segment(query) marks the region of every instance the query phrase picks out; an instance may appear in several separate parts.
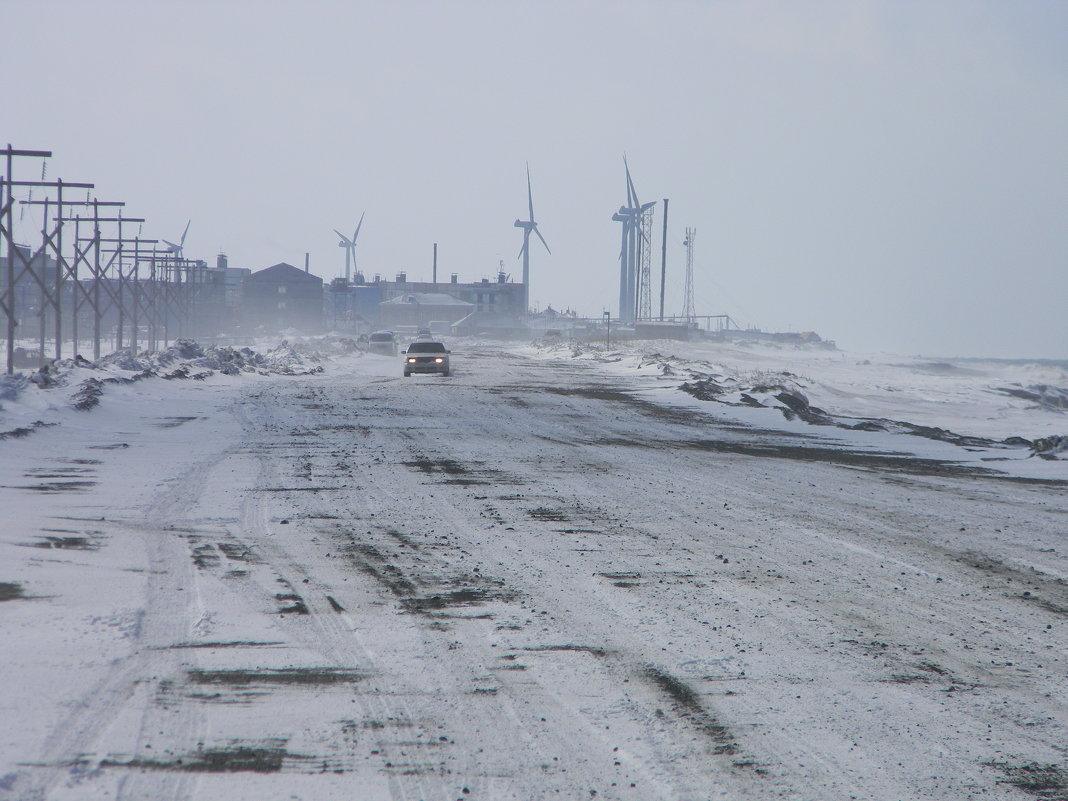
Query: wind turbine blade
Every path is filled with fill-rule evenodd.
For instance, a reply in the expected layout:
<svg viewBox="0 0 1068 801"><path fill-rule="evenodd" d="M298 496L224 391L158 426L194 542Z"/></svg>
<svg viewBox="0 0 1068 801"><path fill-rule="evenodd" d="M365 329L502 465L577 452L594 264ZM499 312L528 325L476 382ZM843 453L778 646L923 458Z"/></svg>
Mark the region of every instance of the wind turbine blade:
<svg viewBox="0 0 1068 801"><path fill-rule="evenodd" d="M335 233L339 236L342 242L338 245L351 246L352 242L346 236L336 229L333 229Z"/></svg>
<svg viewBox="0 0 1068 801"><path fill-rule="evenodd" d="M180 241L180 245L184 247L184 242L189 229L191 222L191 218L187 223Z"/></svg>
<svg viewBox="0 0 1068 801"><path fill-rule="evenodd" d="M522 257L528 245L528 240L525 236L524 243L521 247L517 256L517 259Z"/></svg>
<svg viewBox="0 0 1068 801"><path fill-rule="evenodd" d="M164 239L160 241L163 241L172 251L176 251L179 247L178 245L167 240Z"/></svg>
<svg viewBox="0 0 1068 801"><path fill-rule="evenodd" d="M351 241L354 246L360 231L365 214L365 212L361 214L360 220L358 223Z"/></svg>
<svg viewBox="0 0 1068 801"><path fill-rule="evenodd" d="M632 207L640 207L641 205L628 168L627 174L628 188L628 195L632 200Z"/></svg>
<svg viewBox="0 0 1068 801"><path fill-rule="evenodd" d="M529 163L527 166L528 198L528 202L529 214L528 221L532 223L534 222L534 215L533 208L531 184L529 168Z"/></svg>
<svg viewBox="0 0 1068 801"><path fill-rule="evenodd" d="M534 232L542 242L548 252L551 254L551 251L546 241L538 229L536 224L533 229Z"/></svg>

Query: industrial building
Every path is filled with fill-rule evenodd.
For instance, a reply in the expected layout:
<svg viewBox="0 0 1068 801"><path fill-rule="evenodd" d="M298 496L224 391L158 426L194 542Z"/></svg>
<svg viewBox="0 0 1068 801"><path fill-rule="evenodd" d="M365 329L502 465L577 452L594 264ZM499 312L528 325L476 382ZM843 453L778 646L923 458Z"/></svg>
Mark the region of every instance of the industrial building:
<svg viewBox="0 0 1068 801"><path fill-rule="evenodd" d="M451 326L504 333L521 328L524 317L524 288L522 284L509 282L503 272L498 274L496 280L484 279L477 282L461 283L457 274L451 274L449 282L413 282L401 271L393 282L377 276L369 283L357 272L356 283L346 283L344 279L336 279L330 284L326 297L326 322L331 328L364 332L377 328L413 326L426 327L433 323L447 323Z"/></svg>
<svg viewBox="0 0 1068 801"><path fill-rule="evenodd" d="M378 327L388 329L406 327L443 329L463 320L472 313L473 305L444 293L417 293L413 292L400 295L380 304L378 311Z"/></svg>
<svg viewBox="0 0 1068 801"><path fill-rule="evenodd" d="M242 311L246 331L264 330L275 331L290 329L311 332L322 331L324 322L323 307L323 279L283 262L253 273L246 278L243 284Z"/></svg>

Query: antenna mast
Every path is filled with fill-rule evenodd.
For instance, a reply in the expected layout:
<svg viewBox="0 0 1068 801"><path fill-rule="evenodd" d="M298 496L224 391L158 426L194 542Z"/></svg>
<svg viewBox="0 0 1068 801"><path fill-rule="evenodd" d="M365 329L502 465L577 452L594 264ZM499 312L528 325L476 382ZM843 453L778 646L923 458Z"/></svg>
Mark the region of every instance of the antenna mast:
<svg viewBox="0 0 1068 801"><path fill-rule="evenodd" d="M637 311L637 320L652 320L651 303L652 288L651 279L651 252L652 246L651 235L653 223L653 205L650 203L649 207L640 212L639 225L639 239L638 243L640 268L639 273L639 307Z"/></svg>
<svg viewBox="0 0 1068 801"><path fill-rule="evenodd" d="M686 263L684 305L683 317L692 323L696 322L696 313L694 305L693 276L693 249L696 230L688 227L685 230L686 237L683 244L686 248Z"/></svg>

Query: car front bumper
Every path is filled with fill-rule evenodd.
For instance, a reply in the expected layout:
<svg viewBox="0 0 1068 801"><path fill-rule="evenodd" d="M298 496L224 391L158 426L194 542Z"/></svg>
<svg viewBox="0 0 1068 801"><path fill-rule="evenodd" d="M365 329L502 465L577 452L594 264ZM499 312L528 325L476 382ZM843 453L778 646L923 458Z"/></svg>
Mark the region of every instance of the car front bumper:
<svg viewBox="0 0 1068 801"><path fill-rule="evenodd" d="M449 371L449 364L447 360L443 362L435 362L431 360L427 361L405 362L404 367L404 371L408 373L436 373Z"/></svg>

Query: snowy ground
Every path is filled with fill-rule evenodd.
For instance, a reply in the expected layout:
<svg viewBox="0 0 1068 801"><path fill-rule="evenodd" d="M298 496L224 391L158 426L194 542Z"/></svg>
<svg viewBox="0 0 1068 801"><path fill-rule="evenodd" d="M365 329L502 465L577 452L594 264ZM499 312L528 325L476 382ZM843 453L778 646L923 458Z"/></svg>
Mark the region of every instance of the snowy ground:
<svg viewBox="0 0 1068 801"><path fill-rule="evenodd" d="M282 347L269 357L187 353L176 360L70 367L36 385L10 380L0 386L0 720L0 799L686 799L1057 799L1068 795L1068 462L999 441L1068 434L1057 399L1068 378L1061 367L905 360L821 351L662 343L655 349L453 343L454 376L401 378L399 361L360 354L334 342L320 358ZM899 421L975 439L956 444L886 426L854 429L847 420ZM782 389L804 397L801 415L778 399ZM677 388L704 381L699 397Z"/></svg>

